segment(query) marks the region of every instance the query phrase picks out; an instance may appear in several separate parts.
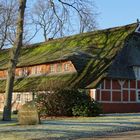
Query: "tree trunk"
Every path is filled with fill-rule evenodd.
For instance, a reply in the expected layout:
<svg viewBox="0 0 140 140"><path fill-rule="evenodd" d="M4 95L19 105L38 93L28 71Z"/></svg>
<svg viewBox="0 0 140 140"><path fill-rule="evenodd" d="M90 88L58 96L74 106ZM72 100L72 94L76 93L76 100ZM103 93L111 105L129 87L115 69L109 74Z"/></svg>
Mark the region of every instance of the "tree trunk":
<svg viewBox="0 0 140 140"><path fill-rule="evenodd" d="M3 119L4 121L8 121L11 120L11 111L12 95L13 90L15 75L15 71L18 60L20 50L22 46L23 32L24 16L25 8L26 4L26 0L19 0L19 12L17 21L17 25L16 38L13 48L11 50L11 54L10 56L11 60L9 61L8 72L6 86L5 93L4 110L3 115Z"/></svg>

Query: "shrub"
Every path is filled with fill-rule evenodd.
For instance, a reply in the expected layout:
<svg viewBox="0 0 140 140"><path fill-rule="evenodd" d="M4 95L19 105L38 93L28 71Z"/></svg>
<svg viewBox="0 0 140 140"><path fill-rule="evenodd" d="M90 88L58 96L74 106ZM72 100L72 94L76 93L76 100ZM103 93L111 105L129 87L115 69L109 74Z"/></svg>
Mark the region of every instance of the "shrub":
<svg viewBox="0 0 140 140"><path fill-rule="evenodd" d="M89 116L89 117L93 116L97 116L103 112L102 109L101 103L100 105L97 101L96 103L95 101L88 98L86 99L88 100L81 100L81 102L75 105L72 109L73 115L76 116L82 116L86 117Z"/></svg>
<svg viewBox="0 0 140 140"><path fill-rule="evenodd" d="M94 116L99 114L101 110L96 102L92 101L89 95L85 93L81 92L78 90L67 90L63 89L65 90L60 90L46 93L42 93L38 94L37 98L36 100L38 109L41 116L45 115L52 116Z"/></svg>

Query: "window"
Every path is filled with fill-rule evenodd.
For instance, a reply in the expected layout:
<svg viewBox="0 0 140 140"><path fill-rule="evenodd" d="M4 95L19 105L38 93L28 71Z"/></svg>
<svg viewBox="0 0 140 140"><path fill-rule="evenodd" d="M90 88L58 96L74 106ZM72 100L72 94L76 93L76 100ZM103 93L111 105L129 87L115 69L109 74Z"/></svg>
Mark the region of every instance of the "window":
<svg viewBox="0 0 140 140"><path fill-rule="evenodd" d="M133 68L135 75L136 79L140 79L140 67L138 67L134 66Z"/></svg>
<svg viewBox="0 0 140 140"><path fill-rule="evenodd" d="M138 90L137 93L137 101L140 101L140 90Z"/></svg>
<svg viewBox="0 0 140 140"><path fill-rule="evenodd" d="M57 72L61 72L62 70L62 64L57 64Z"/></svg>
<svg viewBox="0 0 140 140"><path fill-rule="evenodd" d="M39 66L33 66L32 69L32 73L33 75L40 74L41 74L41 67Z"/></svg>
<svg viewBox="0 0 140 140"><path fill-rule="evenodd" d="M70 64L66 63L65 65L64 63L64 71L69 71L70 69Z"/></svg>
<svg viewBox="0 0 140 140"><path fill-rule="evenodd" d="M27 76L28 74L28 69L27 68L23 68L19 70L19 76Z"/></svg>
<svg viewBox="0 0 140 140"><path fill-rule="evenodd" d="M20 69L19 72L19 76L23 76L23 69Z"/></svg>
<svg viewBox="0 0 140 140"><path fill-rule="evenodd" d="M25 102L26 102L30 101L29 94L25 94Z"/></svg>
<svg viewBox="0 0 140 140"><path fill-rule="evenodd" d="M55 67L54 66L56 65L52 64L50 66L50 73L56 72L55 71Z"/></svg>
<svg viewBox="0 0 140 140"><path fill-rule="evenodd" d="M21 101L21 94L17 94L16 97L16 101L19 102Z"/></svg>
<svg viewBox="0 0 140 140"><path fill-rule="evenodd" d="M32 73L33 75L37 74L37 66L33 66L35 67L32 67Z"/></svg>
<svg viewBox="0 0 140 140"><path fill-rule="evenodd" d="M28 75L28 69L27 68L23 68L23 75L26 76Z"/></svg>

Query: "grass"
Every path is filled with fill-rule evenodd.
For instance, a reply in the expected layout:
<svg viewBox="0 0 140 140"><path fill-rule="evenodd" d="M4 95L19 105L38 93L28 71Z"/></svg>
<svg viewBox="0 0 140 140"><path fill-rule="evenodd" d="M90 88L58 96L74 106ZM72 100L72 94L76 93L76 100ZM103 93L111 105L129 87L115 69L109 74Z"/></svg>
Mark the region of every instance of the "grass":
<svg viewBox="0 0 140 140"><path fill-rule="evenodd" d="M43 139L58 139L62 140L69 139L88 138L96 136L107 135L133 130L139 130L140 128L140 115L139 113L137 114L127 114L116 116L117 115L111 116L91 117L80 117L76 118L76 117L71 118L67 117L63 118L59 117L60 118L47 118L46 120L42 120L42 123L38 125L30 125L28 126L20 125L15 121L6 123L1 121L0 122L0 140L14 140L18 139L22 140L22 139L26 140L30 140L32 139L36 140ZM16 119L16 117L14 114L13 118Z"/></svg>

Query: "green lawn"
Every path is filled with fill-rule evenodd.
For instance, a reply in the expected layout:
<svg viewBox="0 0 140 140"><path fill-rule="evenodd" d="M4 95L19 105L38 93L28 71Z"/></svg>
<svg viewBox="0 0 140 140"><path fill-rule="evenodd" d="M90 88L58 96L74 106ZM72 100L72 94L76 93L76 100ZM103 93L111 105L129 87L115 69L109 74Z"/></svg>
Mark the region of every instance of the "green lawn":
<svg viewBox="0 0 140 140"><path fill-rule="evenodd" d="M137 114L126 114L119 116L111 116L93 117L89 117L69 118L49 118L45 120L42 120L42 123L38 125L22 126L17 124L19 123L15 121L15 120L11 122L6 123L2 121L0 121L0 140L32 140L30 139L35 140L52 139L61 139L59 140L71 139L88 138L97 136L106 135L127 131L140 129L140 115L139 113ZM17 116L13 116L14 118Z"/></svg>

